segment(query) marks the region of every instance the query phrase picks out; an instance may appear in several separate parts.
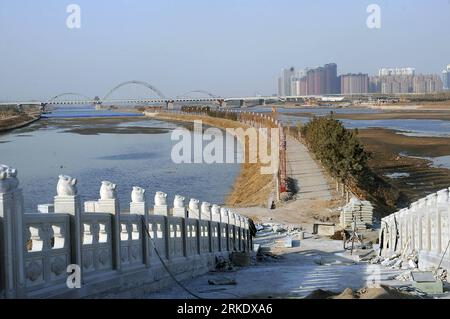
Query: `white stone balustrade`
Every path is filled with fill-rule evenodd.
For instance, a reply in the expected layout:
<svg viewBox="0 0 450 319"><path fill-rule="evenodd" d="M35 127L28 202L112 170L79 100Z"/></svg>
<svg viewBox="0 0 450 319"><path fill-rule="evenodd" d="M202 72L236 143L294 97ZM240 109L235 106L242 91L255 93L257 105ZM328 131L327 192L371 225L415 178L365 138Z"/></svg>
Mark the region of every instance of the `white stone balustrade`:
<svg viewBox="0 0 450 319"><path fill-rule="evenodd" d="M388 256L394 253L411 253L415 250L419 255L419 264L420 268L436 267L439 263L450 241L450 187L429 195L411 204L409 208L403 209L382 219L380 234L380 247L382 255ZM443 264L446 268L450 268L450 253L443 258Z"/></svg>
<svg viewBox="0 0 450 319"><path fill-rule="evenodd" d="M118 291L123 290L120 284L129 278L133 283L130 289L139 285L153 287L156 282L168 285L171 281L153 247L153 242L162 260L170 263L173 271L180 274L201 273L208 271L214 264L215 256L227 254L234 249L248 250L252 245L247 219L223 207L205 202L199 207L200 200L191 199L186 209L183 196L176 195L170 215L167 203L167 194L156 191L153 211L149 209L145 189L136 186L131 190L129 212L121 212L117 194L118 188L113 182L104 181L100 184L99 199L82 204L78 192L76 179L65 175L59 176L53 204L41 205L38 211L24 212L22 195L16 169L0 165L0 298L26 298L56 296L65 297L79 297L99 295L116 287ZM67 284L67 265L80 265L82 289L68 289Z"/></svg>

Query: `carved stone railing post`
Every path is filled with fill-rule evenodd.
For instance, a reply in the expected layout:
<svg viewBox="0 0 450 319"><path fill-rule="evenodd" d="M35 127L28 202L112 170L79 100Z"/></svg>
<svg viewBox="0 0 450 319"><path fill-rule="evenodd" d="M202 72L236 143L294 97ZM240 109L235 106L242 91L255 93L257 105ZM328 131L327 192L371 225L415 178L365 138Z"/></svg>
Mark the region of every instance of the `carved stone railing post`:
<svg viewBox="0 0 450 319"><path fill-rule="evenodd" d="M196 226L195 226L197 230L195 234L196 234L197 252L199 255L201 252L201 238L202 236L203 228L200 222L200 214L201 214L199 206L199 200L194 198L191 198L188 205L188 218L193 219L196 221Z"/></svg>
<svg viewBox="0 0 450 319"><path fill-rule="evenodd" d="M211 225L212 217L212 213L211 209L212 205L208 202L202 202L200 210L200 219L208 222L207 225L207 234L208 240L207 238L208 244L208 248L211 253L213 250L213 246L212 239L213 241L212 230L212 223Z"/></svg>
<svg viewBox="0 0 450 319"><path fill-rule="evenodd" d="M426 202L425 206L427 217L427 222L428 242L428 246L427 250L430 251L435 250L436 231L436 227L435 218L436 218L435 211L436 206L435 205L435 200L436 194L430 194L425 198Z"/></svg>
<svg viewBox="0 0 450 319"><path fill-rule="evenodd" d="M134 214L138 215L143 216L143 220L144 225L142 226L141 239L143 247L143 260L144 264L148 267L150 266L150 239L147 233L149 222L149 213L147 201L145 194L146 190L140 187L134 186L132 192L131 196L130 209L130 214Z"/></svg>
<svg viewBox="0 0 450 319"><path fill-rule="evenodd" d="M417 207L419 214L420 224L419 222L420 230L420 250L428 249L428 218L426 210L426 203L424 198L421 199L417 201Z"/></svg>
<svg viewBox="0 0 450 319"><path fill-rule="evenodd" d="M167 194L161 191L157 191L155 194L154 201L154 205L153 214L155 215L164 216L164 220L163 224L164 228L162 231L164 235L164 249L165 253L164 253L166 258L169 259L169 237L170 235L169 230L168 215Z"/></svg>
<svg viewBox="0 0 450 319"><path fill-rule="evenodd" d="M60 175L57 187L57 194L54 198L54 212L57 214L66 214L70 215L70 234L71 256L71 263L79 266L81 270L83 269L82 264L82 233L81 229L82 223L81 219L82 215L81 206L81 200L76 187L77 179L70 177L71 176ZM83 281L83 275L81 272L81 280Z"/></svg>
<svg viewBox="0 0 450 319"><path fill-rule="evenodd" d="M183 251L183 255L187 257L187 228L186 221L188 214L185 204L185 197L177 194L174 198L173 205L172 216L176 217L180 217L183 218L182 225L182 233Z"/></svg>
<svg viewBox="0 0 450 319"><path fill-rule="evenodd" d="M23 236L23 201L22 190L18 188L19 182L17 178L17 170L4 165L0 165L0 259L0 295L3 292L5 298L14 298L23 296L21 291L24 285L25 279L24 275Z"/></svg>
<svg viewBox="0 0 450 319"><path fill-rule="evenodd" d="M449 218L448 213L450 205L450 199L449 201L450 196L448 188L437 192L437 200L436 198L437 211L439 218L440 227L439 234L439 253L443 252L446 249L448 241L450 240L449 225Z"/></svg>
<svg viewBox="0 0 450 319"><path fill-rule="evenodd" d="M159 191L157 193L156 191L154 202L155 200L153 214L155 215L168 216L167 196L167 194Z"/></svg>
<svg viewBox="0 0 450 319"><path fill-rule="evenodd" d="M187 217L187 211L185 205L185 197L184 197L180 195L175 195L174 201L173 204L173 208L172 215L176 217L188 218Z"/></svg>
<svg viewBox="0 0 450 319"><path fill-rule="evenodd" d="M121 271L121 239L120 235L121 231L120 214L120 208L119 201L117 197L117 185L108 181L103 181L100 190L100 198L97 203L98 203L97 208L99 213L107 213L111 214L113 218L112 223L112 233L113 255L114 269Z"/></svg>

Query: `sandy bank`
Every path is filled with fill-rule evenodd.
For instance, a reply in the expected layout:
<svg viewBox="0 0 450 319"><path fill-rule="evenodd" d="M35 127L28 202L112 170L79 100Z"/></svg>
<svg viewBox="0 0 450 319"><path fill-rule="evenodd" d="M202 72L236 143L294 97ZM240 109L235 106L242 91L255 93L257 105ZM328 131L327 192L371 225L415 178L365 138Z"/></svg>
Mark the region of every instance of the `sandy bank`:
<svg viewBox="0 0 450 319"><path fill-rule="evenodd" d="M243 163L241 166L241 170L239 175L235 182L231 192L228 195L225 204L229 206L249 207L250 206L265 206L270 195L274 189L274 185L272 179L272 175L260 174L261 163ZM223 129L230 128L247 128L248 126L242 123L230 120L197 115L186 115L166 113L152 113L149 117L160 120L184 122L192 122L195 120L202 120L203 124L216 127ZM246 152L245 156L248 156L247 152L249 148L245 147Z"/></svg>
<svg viewBox="0 0 450 319"><path fill-rule="evenodd" d="M21 114L23 115L18 115L4 118L0 118L0 132L3 132L26 126L34 122L35 121L39 120L40 116L40 114Z"/></svg>

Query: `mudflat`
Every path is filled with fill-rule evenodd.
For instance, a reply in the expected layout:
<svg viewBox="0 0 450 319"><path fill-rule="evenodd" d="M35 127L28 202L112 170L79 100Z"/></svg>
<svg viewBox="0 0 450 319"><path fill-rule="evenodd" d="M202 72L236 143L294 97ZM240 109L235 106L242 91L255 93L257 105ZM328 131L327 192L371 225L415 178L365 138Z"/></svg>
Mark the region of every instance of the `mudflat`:
<svg viewBox="0 0 450 319"><path fill-rule="evenodd" d="M360 129L358 135L364 144L367 151L371 152L373 158L369 161L369 165L375 173L400 190L404 196L404 200L405 204L447 187L450 185L450 169L433 167L431 161L427 159L410 157L411 156L422 157L436 157L450 155L450 138L440 137L423 137L405 136L394 130L377 128L373 129ZM392 174L396 174L401 178L390 178L386 176Z"/></svg>

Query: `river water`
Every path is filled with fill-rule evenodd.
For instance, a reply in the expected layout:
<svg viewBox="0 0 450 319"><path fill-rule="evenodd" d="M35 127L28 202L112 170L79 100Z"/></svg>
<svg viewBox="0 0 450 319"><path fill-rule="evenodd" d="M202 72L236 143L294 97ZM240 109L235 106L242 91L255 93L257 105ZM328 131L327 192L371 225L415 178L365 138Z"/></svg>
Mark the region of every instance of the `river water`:
<svg viewBox="0 0 450 319"><path fill-rule="evenodd" d="M373 120L365 120L339 119L346 127L351 129L380 128L395 130L400 134L409 136L428 137L450 137L450 121L446 120L426 119L395 119ZM282 122L294 125L298 123L305 124L310 120L310 116L298 116L302 113L311 113L317 116L329 115L331 111L337 114L370 114L383 113L383 110L362 108L332 108L324 107L304 108L278 108L279 118ZM450 156L443 156L439 157L426 157L432 162L433 166L450 169ZM251 108L251 111L264 113L271 112L271 109L266 107ZM297 115L292 115L293 112Z"/></svg>
<svg viewBox="0 0 450 319"><path fill-rule="evenodd" d="M229 193L239 172L240 166L236 160L234 164L175 164L171 159L172 148L178 141L171 141L172 131L180 125L178 124L138 117L132 114L117 113L105 111L95 114L105 116L130 115L125 120L113 119L84 119L94 113L93 109L78 109L69 111L55 111L50 119L43 119L25 128L19 129L7 134L0 135L0 163L12 166L18 169L21 186L24 191L25 205L27 212L35 212L37 204L52 203L60 173L78 178L78 188L83 200L98 200L101 181L107 180L118 184L118 193L122 209L126 209L129 204L132 186L140 186L146 188L149 201L152 205L155 191L168 192L168 201L170 206L175 194L182 194L187 200L192 197L208 202L222 204ZM224 152L234 152L237 158L243 154L239 144L235 143L234 148L224 146ZM82 118L68 120L66 116Z"/></svg>

